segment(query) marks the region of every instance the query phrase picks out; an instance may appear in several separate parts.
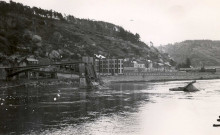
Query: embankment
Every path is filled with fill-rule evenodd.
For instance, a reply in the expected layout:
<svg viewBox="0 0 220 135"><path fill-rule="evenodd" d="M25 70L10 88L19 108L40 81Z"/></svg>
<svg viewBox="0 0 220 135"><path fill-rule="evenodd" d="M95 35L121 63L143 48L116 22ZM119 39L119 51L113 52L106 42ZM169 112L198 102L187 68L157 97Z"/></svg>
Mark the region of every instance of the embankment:
<svg viewBox="0 0 220 135"><path fill-rule="evenodd" d="M0 89L4 89L14 87L24 86L25 87L41 87L55 85L69 85L78 87L79 85L79 77L80 76L66 73L58 73L57 76L57 78L47 78L31 79L22 79L22 78L9 81L4 80L0 80Z"/></svg>
<svg viewBox="0 0 220 135"><path fill-rule="evenodd" d="M127 82L144 81L163 81L180 80L190 80L207 79L216 79L220 78L220 73L214 73L216 74L210 73L190 73L174 72L176 73L168 72L161 72L159 73L147 73L139 74L141 73L127 75L109 76L103 76L101 77L103 82L105 83L118 82Z"/></svg>
<svg viewBox="0 0 220 135"><path fill-rule="evenodd" d="M68 79L37 79L33 80L23 79L21 80L5 81L0 81L0 90L3 89L9 88L22 86L23 87L40 87L56 85L70 85L76 87L80 86L79 85L79 81L78 80Z"/></svg>

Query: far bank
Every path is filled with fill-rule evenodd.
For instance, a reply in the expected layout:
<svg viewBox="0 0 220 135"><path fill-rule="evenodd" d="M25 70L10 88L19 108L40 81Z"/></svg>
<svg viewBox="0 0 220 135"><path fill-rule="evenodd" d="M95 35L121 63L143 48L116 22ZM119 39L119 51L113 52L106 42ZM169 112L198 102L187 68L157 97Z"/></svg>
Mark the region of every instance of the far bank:
<svg viewBox="0 0 220 135"><path fill-rule="evenodd" d="M122 82L141 82L146 81L144 82L155 81L166 81L183 80L191 80L208 79L219 79L220 77L220 73L205 73L197 72L193 73L187 72L150 72L141 74L139 73L135 73L130 75L126 75L108 76L102 76L101 78L104 83L109 84L107 83Z"/></svg>
<svg viewBox="0 0 220 135"><path fill-rule="evenodd" d="M101 85L107 85L111 83L124 82L142 82L161 81L166 81L185 80L192 80L211 79L219 79L220 77L220 73L217 72L213 74L214 73L205 73L197 72L199 73L179 72L148 72L146 73L135 73L128 75L122 75L106 76L102 76L100 77ZM18 80L12 81L6 82L8 81L2 81L0 82L1 86L0 88L4 88L20 86L22 85L29 86L34 86L38 87L39 86L56 85L71 85L75 87L79 87L79 77L78 75L70 74L60 74L59 72L57 79L44 79Z"/></svg>

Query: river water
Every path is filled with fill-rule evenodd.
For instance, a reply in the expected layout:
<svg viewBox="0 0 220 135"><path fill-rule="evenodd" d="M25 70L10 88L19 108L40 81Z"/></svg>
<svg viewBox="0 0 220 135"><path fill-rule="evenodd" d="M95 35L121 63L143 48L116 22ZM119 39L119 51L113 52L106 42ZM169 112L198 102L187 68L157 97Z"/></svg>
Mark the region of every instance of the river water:
<svg viewBox="0 0 220 135"><path fill-rule="evenodd" d="M169 91L169 88L184 86L188 81L149 82L121 83L117 83L111 84L109 90L92 90L86 89L84 90L68 86L55 86L24 88L22 87L0 90L0 134L43 134L59 135L63 134L72 135L219 135L220 131L220 127L213 127L213 124L218 124L217 120L220 114L220 80L199 80L194 85L201 91L188 93L186 92L177 92Z"/></svg>

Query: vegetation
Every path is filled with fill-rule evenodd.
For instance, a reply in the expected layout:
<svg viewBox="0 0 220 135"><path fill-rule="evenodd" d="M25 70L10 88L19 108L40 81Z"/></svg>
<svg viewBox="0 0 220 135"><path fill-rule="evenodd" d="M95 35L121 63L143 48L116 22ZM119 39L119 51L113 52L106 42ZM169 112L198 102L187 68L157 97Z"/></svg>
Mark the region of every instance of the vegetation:
<svg viewBox="0 0 220 135"><path fill-rule="evenodd" d="M177 67L178 68L190 68L191 66L191 62L189 58L187 58L185 62L185 63L178 64Z"/></svg>
<svg viewBox="0 0 220 135"><path fill-rule="evenodd" d="M55 11L41 9L41 8L25 6L22 4L11 1L8 3L1 1L0 4L0 51L1 57L9 57L7 56L25 57L29 55L33 55L37 57L48 57L54 60L67 59L78 59L84 55L94 56L94 54L99 54L108 57L135 58L141 58L159 62L159 60L169 61L169 59L162 54L155 48L150 47L140 40L140 35L131 33L120 26L105 22L86 19L80 19L70 15L63 15Z"/></svg>
<svg viewBox="0 0 220 135"><path fill-rule="evenodd" d="M170 56L179 64L184 63L187 58L189 58L192 66L196 67L209 66L215 66L220 65L220 41L204 40L187 40L179 43L171 44L159 47L159 50L163 51L161 52L169 53Z"/></svg>

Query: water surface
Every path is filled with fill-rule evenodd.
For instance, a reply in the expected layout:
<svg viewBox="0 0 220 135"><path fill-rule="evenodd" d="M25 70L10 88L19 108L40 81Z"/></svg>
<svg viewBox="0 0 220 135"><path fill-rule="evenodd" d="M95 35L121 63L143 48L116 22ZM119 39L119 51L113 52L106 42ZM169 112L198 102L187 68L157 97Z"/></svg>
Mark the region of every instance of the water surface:
<svg viewBox="0 0 220 135"><path fill-rule="evenodd" d="M92 90L86 89L82 90L68 86L53 86L33 88L21 88L5 89L0 91L0 132L3 134L48 134L55 135L53 134L98 135L157 135L219 135L220 129L212 126L214 123L218 123L216 120L220 114L220 80L200 80L194 85L202 91L188 93L186 92L177 92L169 91L169 88L184 86L188 81L151 82L131 83L115 83L110 85L111 90Z"/></svg>

